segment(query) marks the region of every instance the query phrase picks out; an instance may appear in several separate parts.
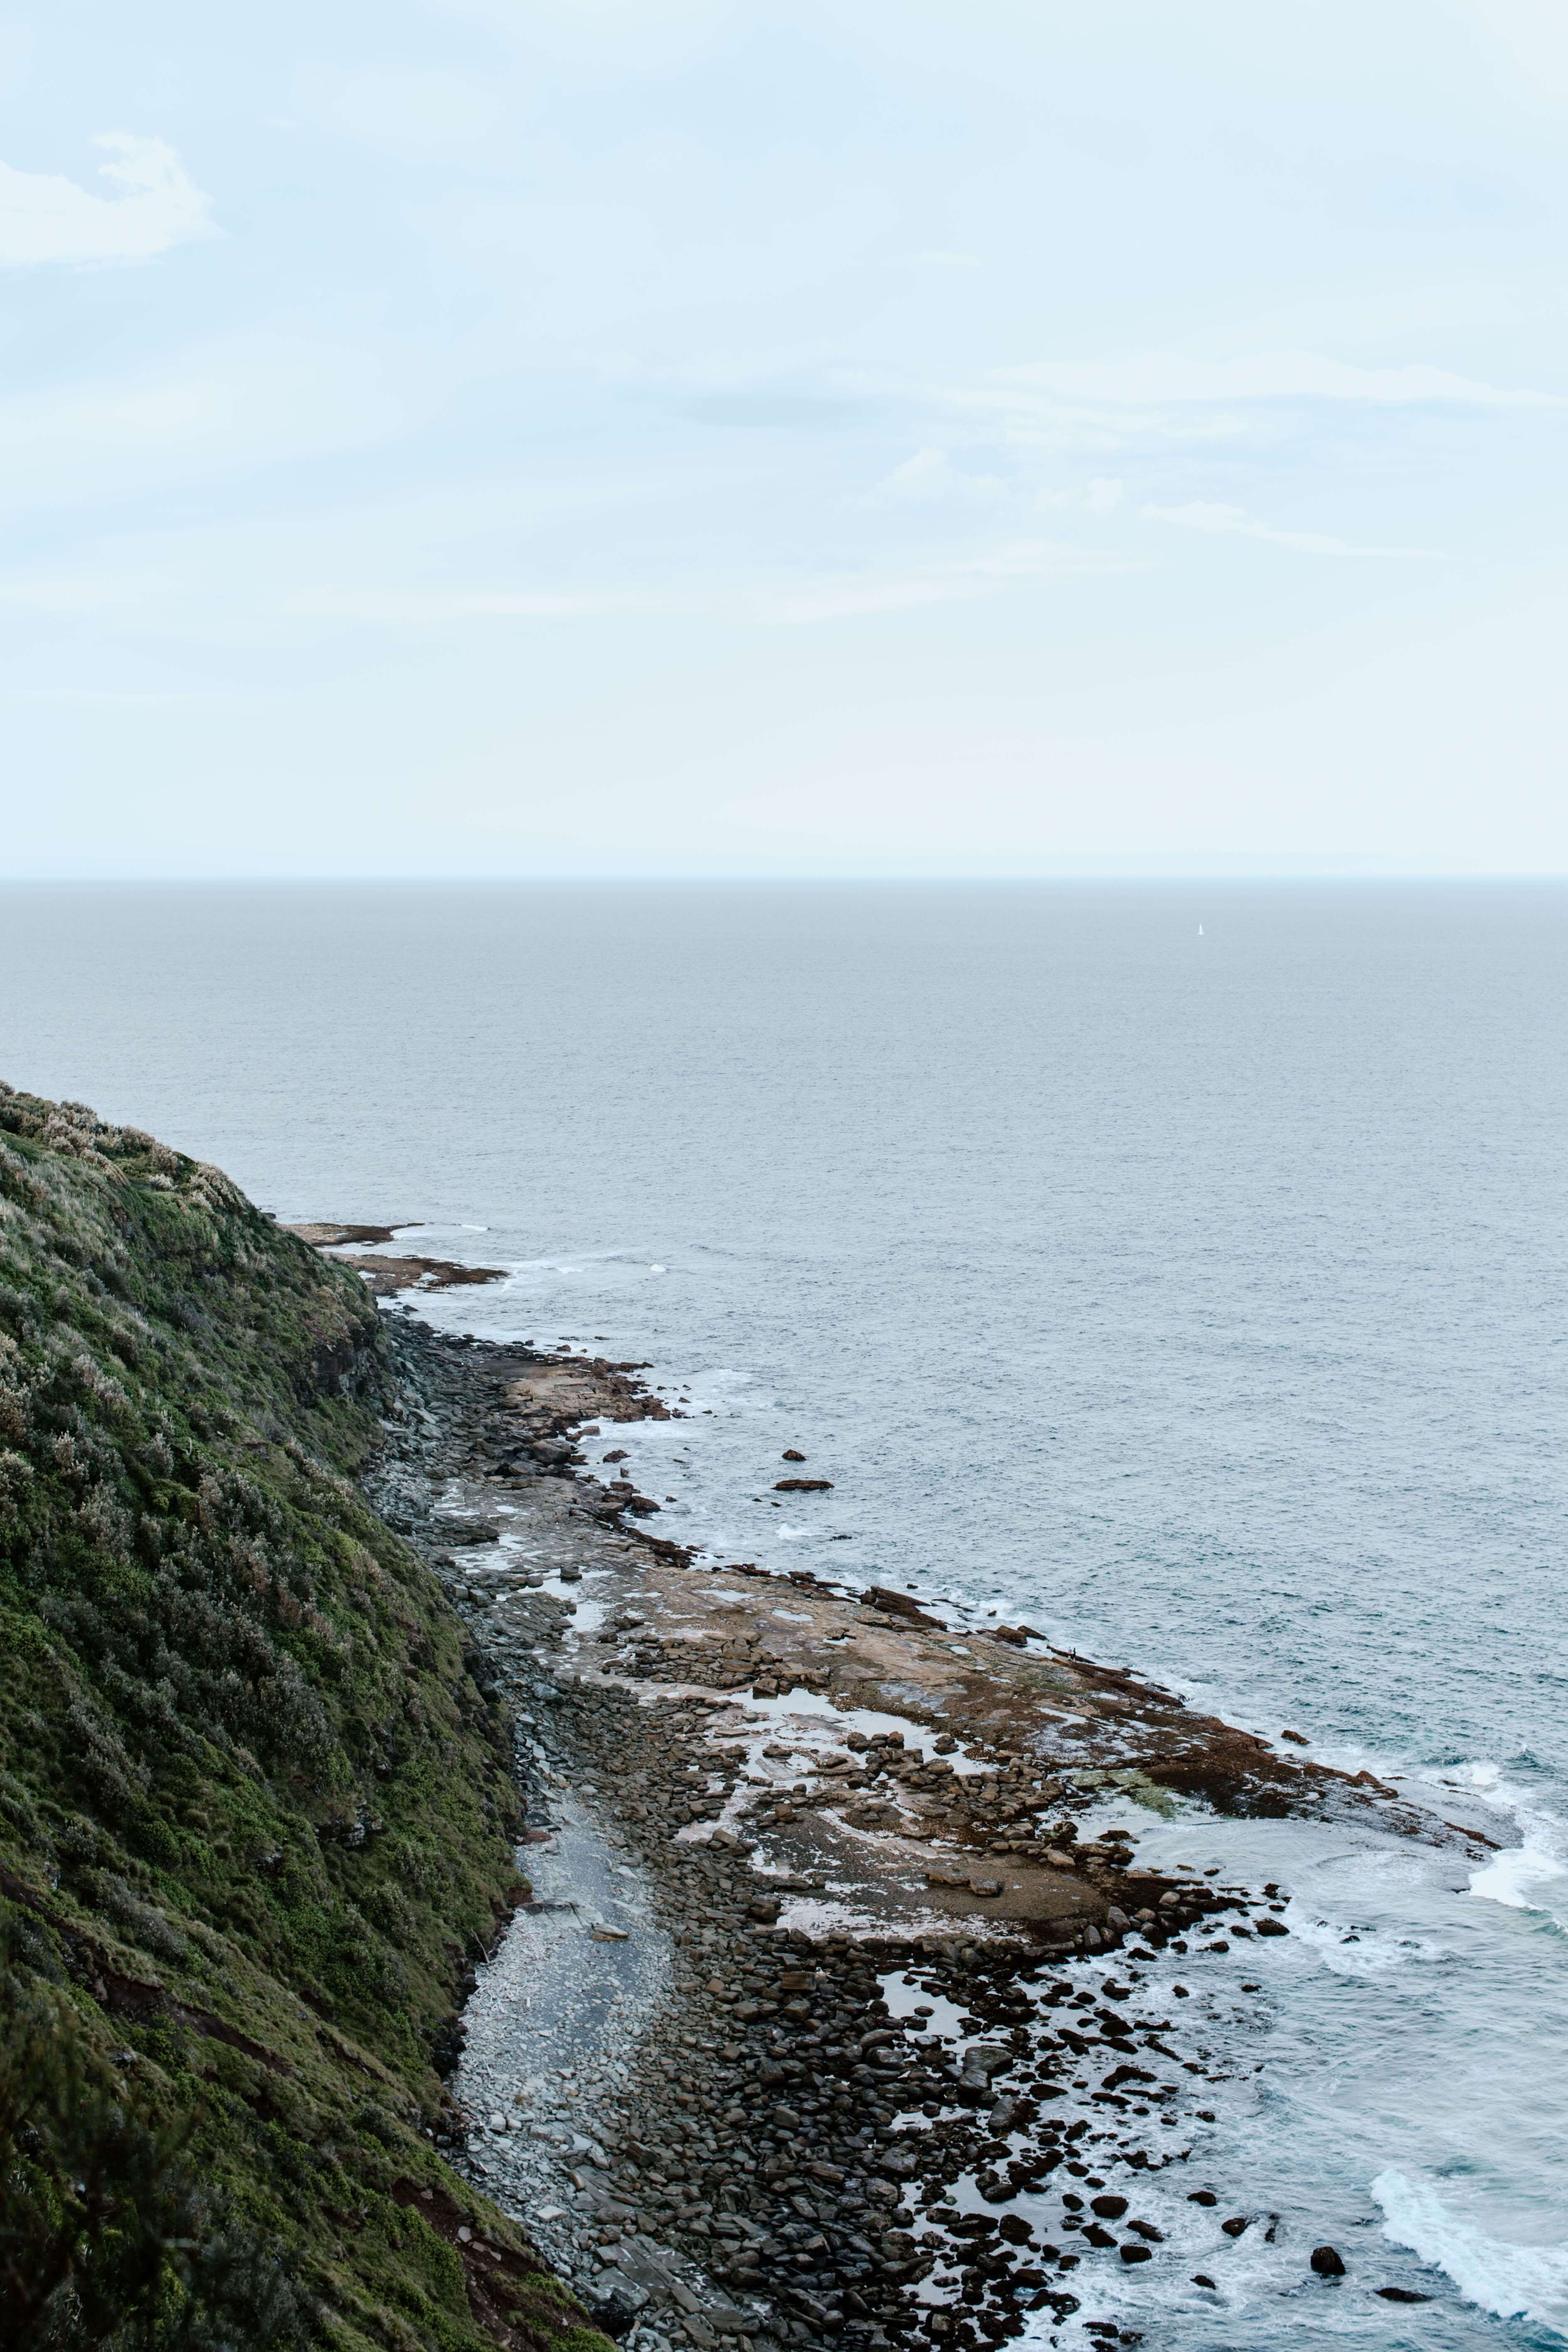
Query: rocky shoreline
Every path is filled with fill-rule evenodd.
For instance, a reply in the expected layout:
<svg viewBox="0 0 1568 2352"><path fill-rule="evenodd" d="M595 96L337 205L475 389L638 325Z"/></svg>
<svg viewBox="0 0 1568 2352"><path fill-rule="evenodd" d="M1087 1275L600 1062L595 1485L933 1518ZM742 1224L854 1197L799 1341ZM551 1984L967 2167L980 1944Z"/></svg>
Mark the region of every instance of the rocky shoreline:
<svg viewBox="0 0 1568 2352"><path fill-rule="evenodd" d="M1386 1790L1273 1749L1133 1677L1051 1650L1027 1629L947 1626L902 1592L845 1593L806 1574L703 1565L647 1528L654 1504L617 1477L613 1423L669 1412L626 1366L446 1338L398 1313L387 1320L402 1390L370 1487L382 1514L427 1557L466 1620L473 1679L512 1710L531 1896L473 1970L449 2053L453 2158L521 2223L607 2331L637 2349L935 2343L968 2351L1018 2336L1137 2342L1117 2314L1116 2281L1155 2263L1184 2294L1215 2293L1228 2251L1272 2217L1227 2210L1201 2171L1210 2063L1184 2039L1174 1972L1252 1938L1262 1973L1286 1904L1274 1885L1254 1892L1141 1866L1131 1828L1083 1836L1084 1815L1197 1795L1223 1811L1358 1812L1426 1835Z"/></svg>

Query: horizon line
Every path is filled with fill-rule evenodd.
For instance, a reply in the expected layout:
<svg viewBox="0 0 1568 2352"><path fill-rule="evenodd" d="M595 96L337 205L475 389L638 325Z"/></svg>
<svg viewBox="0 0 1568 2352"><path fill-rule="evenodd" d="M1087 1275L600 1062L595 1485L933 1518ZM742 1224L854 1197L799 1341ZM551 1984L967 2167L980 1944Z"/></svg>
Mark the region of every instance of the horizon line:
<svg viewBox="0 0 1568 2352"><path fill-rule="evenodd" d="M1072 883L1205 884L1332 882L1345 884L1549 885L1568 882L1568 868L1467 868L1319 864L1255 866L1238 863L1083 865L1018 871L986 869L955 872L668 869L652 872L576 868L496 873L476 871L151 872L126 874L0 874L0 889L237 888L611 887L1025 887Z"/></svg>

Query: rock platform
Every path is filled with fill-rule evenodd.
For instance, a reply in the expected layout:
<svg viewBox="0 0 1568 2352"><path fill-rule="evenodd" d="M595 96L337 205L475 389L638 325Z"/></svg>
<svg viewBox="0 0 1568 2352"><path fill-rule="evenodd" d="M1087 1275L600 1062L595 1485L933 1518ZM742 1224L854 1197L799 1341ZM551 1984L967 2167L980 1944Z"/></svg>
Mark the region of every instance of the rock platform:
<svg viewBox="0 0 1568 2352"><path fill-rule="evenodd" d="M472 2173L527 2229L607 2330L639 2351L929 2342L966 2351L1073 2325L1108 2341L1106 2283L1138 2268L1221 2264L1237 2236L1188 2167L1215 2077L1154 1991L1155 1963L1257 1937L1259 1969L1285 1928L1283 1897L1141 1867L1131 1833L1085 1837L1079 1824L1108 1794L1167 1806L1177 1793L1247 1812L1395 1810L1391 1793L1273 1749L1131 1675L1052 1649L1026 1628L952 1627L891 1588L861 1594L746 1563L713 1564L650 1532L605 1441L605 1425L669 1410L626 1366L451 1339L394 1318L405 1402L372 1485L382 1512L427 1555L467 1619L475 1682L513 1717L531 1896L473 1973L450 2080Z"/></svg>

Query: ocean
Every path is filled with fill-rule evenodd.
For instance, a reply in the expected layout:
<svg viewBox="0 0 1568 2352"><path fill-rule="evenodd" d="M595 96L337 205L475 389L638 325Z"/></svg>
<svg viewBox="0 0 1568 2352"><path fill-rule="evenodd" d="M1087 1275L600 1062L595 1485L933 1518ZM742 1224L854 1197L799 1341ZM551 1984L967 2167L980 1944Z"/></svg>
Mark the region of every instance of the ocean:
<svg viewBox="0 0 1568 2352"><path fill-rule="evenodd" d="M1181 2269L1185 2197L1167 2197L1169 2259L1110 2283L1084 2309L1171 2347L1554 2345L1568 2337L1568 1475L1563 1448L1568 1369L1568 889L1552 884L1062 884L945 886L41 887L0 890L0 1076L82 1101L220 1165L279 1217L418 1223L407 1245L507 1270L504 1283L432 1297L430 1321L642 1360L687 1417L617 1434L666 1533L715 1555L906 1587L1031 1625L1275 1739L1289 1726L1325 1761L1373 1773L1499 1844L1491 1861L1365 1828L1133 1813L1145 1853L1286 1889L1290 1937L1194 1969L1184 2021L1229 2075L1181 2178L1255 2215L1211 2294ZM786 1445L833 1488L781 1504L771 1489ZM1342 2287L1311 2279L1305 2252L1328 2239L1351 2265Z"/></svg>

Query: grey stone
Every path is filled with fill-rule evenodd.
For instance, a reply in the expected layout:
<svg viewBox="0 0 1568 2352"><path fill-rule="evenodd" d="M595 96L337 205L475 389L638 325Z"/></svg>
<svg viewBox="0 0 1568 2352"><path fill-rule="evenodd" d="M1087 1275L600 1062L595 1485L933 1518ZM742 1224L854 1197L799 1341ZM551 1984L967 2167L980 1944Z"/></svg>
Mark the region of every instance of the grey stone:
<svg viewBox="0 0 1568 2352"><path fill-rule="evenodd" d="M590 2310L608 2333L618 2336L632 2326L649 2301L648 2292L615 2267L602 2272L593 2283L588 2296Z"/></svg>

